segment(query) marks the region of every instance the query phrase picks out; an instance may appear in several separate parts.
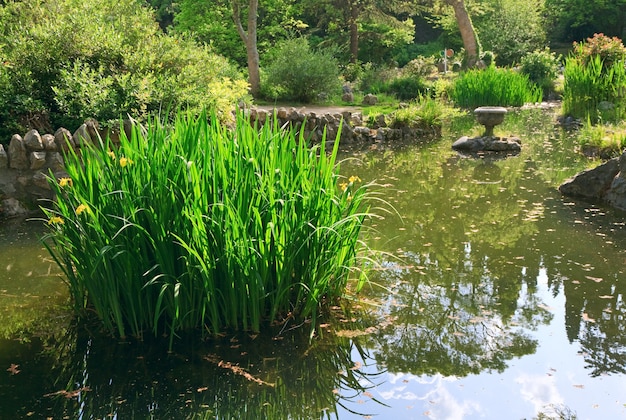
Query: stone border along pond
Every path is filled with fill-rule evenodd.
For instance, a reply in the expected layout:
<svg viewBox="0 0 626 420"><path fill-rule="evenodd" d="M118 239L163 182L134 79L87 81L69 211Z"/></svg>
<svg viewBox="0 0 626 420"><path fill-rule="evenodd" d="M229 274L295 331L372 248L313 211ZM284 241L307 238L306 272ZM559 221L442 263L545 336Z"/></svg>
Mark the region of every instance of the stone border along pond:
<svg viewBox="0 0 626 420"><path fill-rule="evenodd" d="M96 144L99 138L110 137L114 144L119 142L119 130L102 129L96 120L88 119L73 134L65 128L60 128L53 134L41 134L36 130L31 130L22 137L18 134L13 135L7 150L0 143L0 219L37 213L42 200L50 200L54 197L47 181L50 171L57 179L66 176L62 154L72 148L76 151L85 144ZM371 144L376 143L412 141L419 138L431 138L442 134L437 128L425 129L400 125L388 127L383 115L376 117L372 128L365 126L361 112L348 111L319 113L283 107L270 110L253 107L245 110L252 122L261 125L274 120L282 126L289 126L313 142L319 142L325 131L328 139L335 139L339 133L342 142ZM626 210L626 150L621 157L612 159L596 168L583 172L568 180L558 188L563 195L588 200L602 201L621 210ZM124 130L129 137L132 124L131 120L124 120Z"/></svg>
<svg viewBox="0 0 626 420"><path fill-rule="evenodd" d="M102 129L96 120L88 119L73 133L64 128L60 128L53 134L41 134L36 130L31 130L24 135L13 134L7 151L0 143L0 219L4 218L24 216L37 213L42 200L50 200L54 197L48 183L48 174L52 173L57 179L67 176L64 166L63 154L70 149L78 150L85 144L97 144L99 138L106 138L108 135L114 144L119 143L119 130ZM346 111L331 113L304 112L292 107L288 109L283 107L271 110L252 108L243 111L248 114L252 123L257 122L260 126L275 119L282 126L290 126L315 143L320 141L325 131L328 139L334 140L339 132L342 143L376 143L394 141L410 141L425 137L430 138L442 134L436 129L413 128L403 125L388 128L383 115L375 119L374 128L364 126L362 114L358 112ZM124 120L124 130L129 137L132 125L131 120Z"/></svg>

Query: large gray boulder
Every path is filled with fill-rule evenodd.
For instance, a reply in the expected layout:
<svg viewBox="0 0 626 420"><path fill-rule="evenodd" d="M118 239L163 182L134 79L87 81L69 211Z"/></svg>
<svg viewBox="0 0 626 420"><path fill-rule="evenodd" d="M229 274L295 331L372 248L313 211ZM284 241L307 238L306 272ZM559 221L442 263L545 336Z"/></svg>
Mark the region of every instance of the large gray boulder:
<svg viewBox="0 0 626 420"><path fill-rule="evenodd" d="M595 168L581 172L572 178L566 181L559 187L559 191L563 194L569 196L597 200L601 200L614 207L622 210L626 210L626 151L618 158L614 158L602 164Z"/></svg>
<svg viewBox="0 0 626 420"><path fill-rule="evenodd" d="M617 157L602 164L595 168L584 171L567 180L559 187L559 191L563 194L567 196L577 197L591 199L603 199L609 190L615 178L619 172L619 162Z"/></svg>

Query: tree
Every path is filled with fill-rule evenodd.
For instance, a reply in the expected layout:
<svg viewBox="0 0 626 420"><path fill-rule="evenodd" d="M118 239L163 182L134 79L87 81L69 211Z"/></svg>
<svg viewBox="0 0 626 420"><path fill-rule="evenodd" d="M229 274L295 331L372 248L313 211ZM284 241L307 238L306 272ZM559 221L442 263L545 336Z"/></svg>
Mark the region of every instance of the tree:
<svg viewBox="0 0 626 420"><path fill-rule="evenodd" d="M478 59L479 47L476 34L470 17L463 0L445 0L445 2L453 8L455 16L463 42L467 59L467 66L472 67L475 65Z"/></svg>
<svg viewBox="0 0 626 420"><path fill-rule="evenodd" d="M580 41L592 36L596 33L603 33L609 36L614 36L624 39L626 38L626 0L546 0L546 10L551 23L552 30L550 32L554 41L565 42Z"/></svg>
<svg viewBox="0 0 626 420"><path fill-rule="evenodd" d="M236 27L240 37L245 44L247 56L248 76L251 94L255 97L259 96L260 88L260 79L259 56L257 44L257 26L258 0L249 0L247 14L247 28L244 30L241 19L241 8L239 0L232 0L232 16Z"/></svg>
<svg viewBox="0 0 626 420"><path fill-rule="evenodd" d="M354 63L359 60L360 42L363 36L384 39L379 45L384 48L391 48L396 42L409 43L413 42L414 28L413 20L405 17L416 10L415 1L390 0L386 1L378 0L310 0L305 2L303 20L307 21L313 29L311 33L315 39L317 35L322 42L327 43L332 40L339 45L347 45L350 62Z"/></svg>

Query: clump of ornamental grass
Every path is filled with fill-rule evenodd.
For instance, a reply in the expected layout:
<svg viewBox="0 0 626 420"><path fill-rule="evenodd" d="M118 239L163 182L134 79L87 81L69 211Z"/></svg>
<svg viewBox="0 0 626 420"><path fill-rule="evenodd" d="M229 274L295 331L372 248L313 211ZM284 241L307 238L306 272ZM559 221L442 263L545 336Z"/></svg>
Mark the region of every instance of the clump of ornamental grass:
<svg viewBox="0 0 626 420"><path fill-rule="evenodd" d="M521 106L527 103L541 102L543 96L541 89L529 81L527 75L512 70L491 66L483 70L470 70L461 74L454 84L449 93L451 100L458 106L466 108L473 108L483 106Z"/></svg>
<svg viewBox="0 0 626 420"><path fill-rule="evenodd" d="M589 119L593 124L600 120L618 122L626 117L626 108L623 104L626 93L626 69L623 61L611 63L606 62L597 55L589 58L585 64L580 58L572 56L567 59L564 71L563 99L562 106L564 114L585 120Z"/></svg>
<svg viewBox="0 0 626 420"><path fill-rule="evenodd" d="M313 147L293 131L279 129L277 123L256 127L240 114L230 130L205 116L194 118L178 114L173 125L167 127L154 119L143 129L135 127L129 140L123 134L118 148L105 139L100 146L83 148L80 154L70 152L66 157L67 177L49 182L58 198L46 211L50 231L44 242L66 277L72 299L78 312L94 311L107 329L119 336L168 333L172 337L183 330L200 329L216 334L226 328L240 328L258 331L264 323L291 318L297 321L312 320L344 294L348 282L355 278L355 291L363 285L364 277L359 267L365 246L359 237L363 222L369 215L371 193L360 178L339 176L338 140L330 151L325 140Z"/></svg>

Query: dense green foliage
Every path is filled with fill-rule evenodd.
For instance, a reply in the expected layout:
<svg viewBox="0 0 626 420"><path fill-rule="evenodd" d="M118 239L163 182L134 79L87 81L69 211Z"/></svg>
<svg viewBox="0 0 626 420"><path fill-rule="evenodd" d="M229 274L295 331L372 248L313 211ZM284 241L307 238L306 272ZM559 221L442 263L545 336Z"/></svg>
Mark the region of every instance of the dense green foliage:
<svg viewBox="0 0 626 420"><path fill-rule="evenodd" d="M542 48L546 45L546 33L542 15L543 11L542 5L544 1L494 0L488 0L488 8L483 16L479 15L474 21L477 26L483 48L494 52L496 57L496 64L502 66L517 64L527 52Z"/></svg>
<svg viewBox="0 0 626 420"><path fill-rule="evenodd" d="M115 120L128 114L138 118L163 107L188 107L196 110L214 105L224 97L238 100L245 96L247 87L237 82L242 77L225 59L184 38L165 35L160 30L151 11L133 0L123 0L113 4L108 0L27 0L7 3L0 8L0 126L5 137L27 126L49 131L63 125L73 130L88 116L102 121Z"/></svg>
<svg viewBox="0 0 626 420"><path fill-rule="evenodd" d="M67 156L68 178L50 181L58 198L47 212L51 231L45 243L65 274L76 310L91 309L100 317L106 328L122 337L129 333L140 337L148 329L156 335L201 327L215 334L227 327L259 330L262 323L292 317L300 321L312 317L314 322L321 308L342 296L362 248L358 235L367 212L367 187L356 176L345 179L338 175L337 144L332 151L325 150L325 144L311 148L292 132L281 132L276 123L265 125L260 131L239 115L235 130L228 130L218 123L178 116L172 129L152 121L145 130L135 127L131 140L123 136L119 149L106 142L100 147L91 147Z"/></svg>
<svg viewBox="0 0 626 420"><path fill-rule="evenodd" d="M626 0L545 0L545 11L549 20L548 31L552 40L559 42L566 42L579 41L592 36L596 33L604 33L610 36L615 36L623 38L626 36Z"/></svg>
<svg viewBox="0 0 626 420"><path fill-rule="evenodd" d="M183 0L176 3L179 10L175 15L173 31L182 34L190 34L193 38L210 45L222 54L242 67L246 66L246 49L233 23L232 1L222 0L207 1L203 0ZM296 2L288 0L266 0L259 2L259 14L257 30L258 34L258 49L261 56L269 52L276 43L286 39L291 35L305 29L308 26L298 19L301 6ZM242 2L243 10L247 13L246 2Z"/></svg>
<svg viewBox="0 0 626 420"><path fill-rule="evenodd" d="M490 67L484 70L472 70L462 73L456 81L450 92L450 98L456 105L467 108L473 108L481 106L520 106L526 103L540 102L542 98L542 90L530 82L527 76L509 69Z"/></svg>
<svg viewBox="0 0 626 420"><path fill-rule="evenodd" d="M281 42L265 67L264 82L262 86L264 96L273 99L291 100L301 102L311 102L321 97L326 97L339 94L341 90L339 75L339 66L331 51L319 49L315 50L311 48L306 38L293 38Z"/></svg>
<svg viewBox="0 0 626 420"><path fill-rule="evenodd" d="M618 121L626 116L626 108L623 103L626 93L626 72L623 62L617 62L607 67L599 56L595 56L586 65L574 57L567 58L564 73L563 102L562 106L564 114L585 120L589 120L594 123L601 119L607 121Z"/></svg>
<svg viewBox="0 0 626 420"><path fill-rule="evenodd" d="M557 56L547 48L546 49L533 51L526 54L522 57L521 62L520 71L528 76L529 80L541 87L545 96L554 90L554 84L558 75L561 58Z"/></svg>
<svg viewBox="0 0 626 420"><path fill-rule="evenodd" d="M626 117L626 107L624 103L626 96L626 71L625 67L626 49L618 38L610 38L601 34L597 34L583 42L575 44L572 52L566 61L564 73L563 112L568 115L595 123L599 120L612 121L618 121Z"/></svg>

